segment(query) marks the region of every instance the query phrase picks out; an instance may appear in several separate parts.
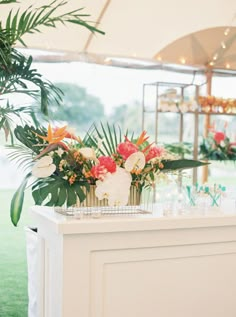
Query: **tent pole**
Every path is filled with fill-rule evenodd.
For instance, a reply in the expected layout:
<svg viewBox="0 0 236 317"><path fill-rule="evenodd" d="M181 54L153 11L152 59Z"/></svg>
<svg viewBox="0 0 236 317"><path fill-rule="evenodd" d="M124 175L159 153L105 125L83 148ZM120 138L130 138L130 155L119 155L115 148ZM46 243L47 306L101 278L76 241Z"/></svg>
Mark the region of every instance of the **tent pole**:
<svg viewBox="0 0 236 317"><path fill-rule="evenodd" d="M208 69L206 73L206 92L208 96L210 96L212 92L212 74L213 74L211 69ZM210 114L206 114L204 118L204 126L203 135L205 139L208 135L209 128L210 124ZM207 166L203 166L202 181L203 184L207 182L208 180L208 166L206 165Z"/></svg>

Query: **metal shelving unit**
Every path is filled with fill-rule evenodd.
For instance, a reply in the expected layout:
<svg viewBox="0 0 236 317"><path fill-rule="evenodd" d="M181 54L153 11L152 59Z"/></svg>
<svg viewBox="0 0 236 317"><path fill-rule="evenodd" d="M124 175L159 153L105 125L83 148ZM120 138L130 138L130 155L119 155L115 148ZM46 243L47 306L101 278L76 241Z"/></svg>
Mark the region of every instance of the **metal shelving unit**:
<svg viewBox="0 0 236 317"><path fill-rule="evenodd" d="M199 85L193 84L177 83L169 82L153 82L155 83L144 84L143 87L142 113L142 129L145 130L145 113L154 113L155 127L155 142L157 143L158 136L159 114L162 113L174 113L169 111L164 111L160 110L160 100L162 95L165 90L171 89L175 89L179 90L179 94L184 101L186 89L192 87L194 91L194 95L193 96L196 101L198 99L199 91ZM199 123L199 112L197 108L195 111L189 111L185 113L194 114L194 133L193 142L194 146L193 155L193 159L198 159L198 145ZM155 91L155 106L151 109L148 107L146 99L146 91L148 87L154 87ZM184 112L178 111L174 112L179 115L179 142L183 142L184 120L183 121ZM195 167L193 170L193 182L197 182L197 170Z"/></svg>
<svg viewBox="0 0 236 317"><path fill-rule="evenodd" d="M201 85L180 83L168 82L153 82L155 83L144 84L143 87L142 113L142 130L145 130L145 113L154 113L155 129L155 142L157 143L158 136L159 116L160 113L174 113L170 111L162 111L160 105L160 100L162 96L163 91L170 89L178 89L183 100L185 99L185 93L187 88L192 87L194 92L192 97L196 100L198 100L199 92ZM202 115L206 116L217 115L230 115L228 116L236 115L235 113L226 113L208 112L204 112L199 109L200 106L198 104L198 108L194 111L181 112L180 110L175 112L179 117L179 143L183 142L184 122L183 118L185 114L190 114L194 115L194 122L193 131L194 129L193 138L193 159L198 159L198 147L199 125L199 116ZM155 93L155 105L150 109L147 104L146 97L146 91L148 87L154 87ZM197 182L197 170L196 167L193 171L193 183Z"/></svg>

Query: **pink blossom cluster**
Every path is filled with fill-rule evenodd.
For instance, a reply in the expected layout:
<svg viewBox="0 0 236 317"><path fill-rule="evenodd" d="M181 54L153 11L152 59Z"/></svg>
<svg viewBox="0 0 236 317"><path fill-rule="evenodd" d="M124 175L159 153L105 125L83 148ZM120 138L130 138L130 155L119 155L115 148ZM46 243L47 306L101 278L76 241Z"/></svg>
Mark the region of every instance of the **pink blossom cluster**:
<svg viewBox="0 0 236 317"><path fill-rule="evenodd" d="M137 145L130 142L131 141L125 141L127 142L120 143L117 148L117 152L121 155L124 160L126 160L130 155L139 151L139 149ZM163 155L164 151L164 149L160 147L154 146L150 147L149 145L147 150L145 149L143 150L145 157L146 162L147 162L154 158L160 157Z"/></svg>
<svg viewBox="0 0 236 317"><path fill-rule="evenodd" d="M110 157L106 156L102 156L98 158L98 164L97 164L91 168L91 176L96 179L103 181L107 173L115 173L117 168L117 165L114 159ZM125 162L133 153L136 153L140 151L139 146L135 144L128 140L124 142L120 143L117 147L117 152L122 158ZM141 152L144 152L145 158L146 163L153 159L153 158L157 158L162 156L164 152L164 149L160 147L155 146L151 146L151 148L150 145Z"/></svg>
<svg viewBox="0 0 236 317"><path fill-rule="evenodd" d="M104 181L105 176L108 172L112 173L116 172L116 164L114 160L110 157L106 156L102 156L98 158L99 163L96 165L92 167L91 172L92 177L96 178L102 181L103 179Z"/></svg>

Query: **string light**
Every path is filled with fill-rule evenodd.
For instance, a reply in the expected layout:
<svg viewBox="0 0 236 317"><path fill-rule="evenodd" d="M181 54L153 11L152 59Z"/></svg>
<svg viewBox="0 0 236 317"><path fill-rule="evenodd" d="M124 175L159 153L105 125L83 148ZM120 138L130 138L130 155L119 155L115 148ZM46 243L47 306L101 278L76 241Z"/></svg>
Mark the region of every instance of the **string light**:
<svg viewBox="0 0 236 317"><path fill-rule="evenodd" d="M230 28L229 27L225 29L224 34L226 37L230 32Z"/></svg>
<svg viewBox="0 0 236 317"><path fill-rule="evenodd" d="M218 57L218 54L216 52L213 57L213 60L216 61Z"/></svg>
<svg viewBox="0 0 236 317"><path fill-rule="evenodd" d="M155 58L159 61L162 61L162 57L159 55Z"/></svg>
<svg viewBox="0 0 236 317"><path fill-rule="evenodd" d="M231 30L231 28L233 24L236 19L236 12L235 12L231 21L228 25L226 29L224 31L224 35L225 37L228 36ZM209 66L213 66L214 65L216 60L218 59L219 55L217 52L213 55L212 59L208 64ZM220 44L221 49L225 50L227 46L225 40L223 39ZM230 68L230 64L228 63L226 63L225 66L226 68Z"/></svg>
<svg viewBox="0 0 236 317"><path fill-rule="evenodd" d="M229 36L227 35L231 32L230 31L235 19L236 19L236 11L235 14L234 14L232 19L228 27L225 29L224 34L225 36Z"/></svg>
<svg viewBox="0 0 236 317"><path fill-rule="evenodd" d="M226 45L224 41L221 42L221 46L224 50L226 47Z"/></svg>
<svg viewBox="0 0 236 317"><path fill-rule="evenodd" d="M180 61L182 64L186 64L186 60L183 56L181 59L180 57Z"/></svg>

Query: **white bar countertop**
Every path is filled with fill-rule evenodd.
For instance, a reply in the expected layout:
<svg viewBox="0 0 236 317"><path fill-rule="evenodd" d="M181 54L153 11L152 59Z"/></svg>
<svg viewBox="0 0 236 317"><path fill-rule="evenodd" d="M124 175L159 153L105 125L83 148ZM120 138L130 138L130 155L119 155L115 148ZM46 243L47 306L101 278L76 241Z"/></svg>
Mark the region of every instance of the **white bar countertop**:
<svg viewBox="0 0 236 317"><path fill-rule="evenodd" d="M38 266L37 276L39 281L37 285L38 301L38 317L70 317L74 316L89 317L147 317L200 317L236 317L235 299L236 287L236 213L233 207L231 214L229 208L210 210L205 214L200 210L187 211L184 215L176 215L163 216L161 211L156 205L152 214L103 215L99 218L83 215L82 219L77 219L73 216L65 216L55 212L53 207L35 206L30 209L38 230L37 237L38 252L39 256L37 260Z"/></svg>
<svg viewBox="0 0 236 317"><path fill-rule="evenodd" d="M168 230L173 229L196 228L213 227L236 226L236 212L227 213L220 211L214 211L204 214L195 212L191 214L164 216L157 212L142 214L130 214L124 215L120 214L114 215L103 215L98 218L94 218L91 216L83 216L82 220L72 216L66 216L55 212L53 207L37 206L33 206L30 210L34 220L47 221L47 224L50 225L52 231L62 234L89 233L110 232L140 231L147 230Z"/></svg>

